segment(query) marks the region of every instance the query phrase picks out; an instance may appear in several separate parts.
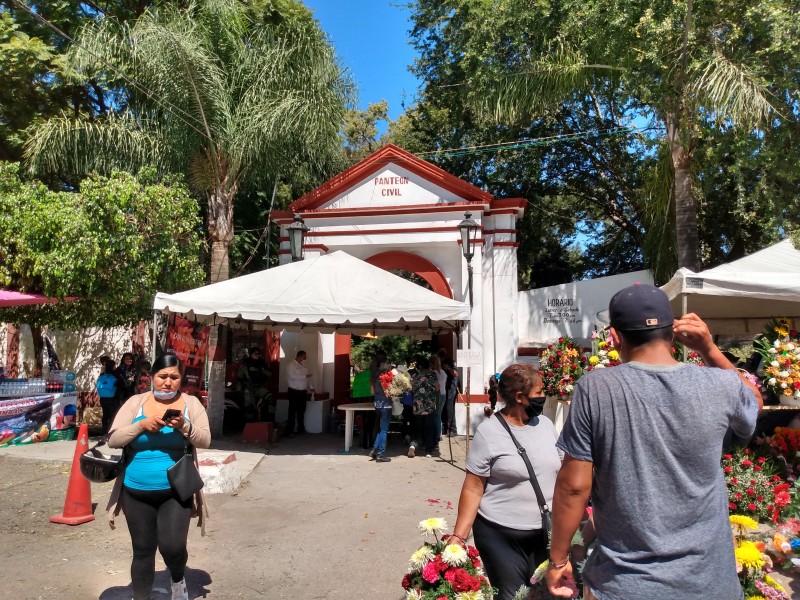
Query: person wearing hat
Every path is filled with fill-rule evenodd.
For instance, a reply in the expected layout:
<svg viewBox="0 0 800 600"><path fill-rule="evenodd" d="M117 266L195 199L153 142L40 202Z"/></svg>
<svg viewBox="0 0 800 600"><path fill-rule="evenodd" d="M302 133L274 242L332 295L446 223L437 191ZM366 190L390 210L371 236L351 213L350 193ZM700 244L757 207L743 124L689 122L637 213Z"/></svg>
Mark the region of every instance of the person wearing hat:
<svg viewBox="0 0 800 600"><path fill-rule="evenodd" d="M583 569L584 598L604 600L639 598L680 598L684 600L740 600L743 596L736 570L733 542L728 522L727 491L719 465L723 439L729 428L743 438L752 435L762 401L757 389L741 375L714 344L707 325L694 313L675 319L666 294L652 285L634 285L621 290L610 300L610 336L624 363L616 367L592 371L576 382L570 413L557 445L566 454L554 488L552 540L546 579L551 594L558 597L573 597L575 581L568 551L591 494L597 545ZM674 336L701 355L707 367L675 361L670 353Z"/></svg>

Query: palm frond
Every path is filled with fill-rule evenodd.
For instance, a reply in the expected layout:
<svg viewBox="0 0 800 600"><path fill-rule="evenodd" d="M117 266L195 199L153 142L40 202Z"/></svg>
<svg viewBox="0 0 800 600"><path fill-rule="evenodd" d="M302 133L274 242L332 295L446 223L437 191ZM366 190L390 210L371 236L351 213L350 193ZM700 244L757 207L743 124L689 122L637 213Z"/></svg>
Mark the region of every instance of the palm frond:
<svg viewBox="0 0 800 600"><path fill-rule="evenodd" d="M484 97L480 102L479 110L500 122L516 122L527 120L556 106L578 89L585 89L590 83L592 77L599 72L611 74L622 70L621 68L600 64L592 64L584 54L565 43L559 43L552 51L533 62L522 70L500 77L496 84L487 89Z"/></svg>
<svg viewBox="0 0 800 600"><path fill-rule="evenodd" d="M716 49L708 59L700 62L692 69L689 87L691 93L703 107L711 113L715 113L722 119L729 119L736 124L752 127L764 122L775 109L768 99L769 93L767 84L763 81L746 65L734 63Z"/></svg>
<svg viewBox="0 0 800 600"><path fill-rule="evenodd" d="M670 153L666 143L659 145L656 162L644 183L642 204L638 208L644 228L644 235L642 243L642 251L656 282L665 283L673 274L677 265L677 252L675 242L674 177Z"/></svg>
<svg viewBox="0 0 800 600"><path fill-rule="evenodd" d="M52 118L36 128L25 147L25 153L32 175L63 170L71 174L83 174L91 172L109 173L115 169L129 169L134 170L150 165L164 171L175 167L173 148L166 144L157 124L139 122L126 113L120 115L111 115L103 120L77 120L64 116Z"/></svg>

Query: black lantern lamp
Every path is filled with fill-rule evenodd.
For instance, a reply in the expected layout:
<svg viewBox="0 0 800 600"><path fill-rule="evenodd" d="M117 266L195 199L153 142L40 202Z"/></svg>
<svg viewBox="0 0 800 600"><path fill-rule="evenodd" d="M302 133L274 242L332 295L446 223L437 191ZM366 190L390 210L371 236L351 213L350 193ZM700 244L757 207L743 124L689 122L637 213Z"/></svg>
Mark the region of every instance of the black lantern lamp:
<svg viewBox="0 0 800 600"><path fill-rule="evenodd" d="M475 240L479 227L478 223L471 218L471 212L467 211L464 215L464 219L459 223L458 228L460 231L462 244L462 252L464 257L467 261L469 302L471 307L473 306L473 295L472 270L471 261L474 255L474 246Z"/></svg>
<svg viewBox="0 0 800 600"><path fill-rule="evenodd" d="M289 238L290 250L292 261L303 260L303 241L305 233L310 230L304 223L300 215L295 214L293 223L287 227Z"/></svg>

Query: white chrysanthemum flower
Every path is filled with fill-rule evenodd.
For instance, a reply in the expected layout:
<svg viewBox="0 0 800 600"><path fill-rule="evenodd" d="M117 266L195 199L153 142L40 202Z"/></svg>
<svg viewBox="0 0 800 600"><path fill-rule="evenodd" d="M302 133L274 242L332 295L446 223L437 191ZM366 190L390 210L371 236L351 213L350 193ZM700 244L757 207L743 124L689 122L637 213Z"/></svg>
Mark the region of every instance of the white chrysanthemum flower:
<svg viewBox="0 0 800 600"><path fill-rule="evenodd" d="M776 339L773 343L773 345L775 348L779 348L781 344L781 343L780 339Z"/></svg>
<svg viewBox="0 0 800 600"><path fill-rule="evenodd" d="M785 370L784 370L780 372L779 375L782 378L788 378L789 376L789 372Z"/></svg>
<svg viewBox="0 0 800 600"><path fill-rule="evenodd" d="M567 384L565 387L566 392L571 393L572 393L574 389L574 385L572 384Z"/></svg>
<svg viewBox="0 0 800 600"><path fill-rule="evenodd" d="M477 591L467 591L465 592L460 592L455 594L455 600L484 600L483 592Z"/></svg>
<svg viewBox="0 0 800 600"><path fill-rule="evenodd" d="M424 520L419 523L419 529L425 534L433 534L434 532L443 533L448 528L446 521L442 518L433 517L435 518L429 518Z"/></svg>
<svg viewBox="0 0 800 600"><path fill-rule="evenodd" d="M777 354L777 349L775 347L771 347L770 349L769 347L769 353L773 354Z"/></svg>
<svg viewBox="0 0 800 600"><path fill-rule="evenodd" d="M779 365L778 361L774 360L775 361L771 361L771 363L770 363L772 367L779 367Z"/></svg>
<svg viewBox="0 0 800 600"><path fill-rule="evenodd" d="M413 589L407 591L406 600L421 600L422 598L422 592L419 590L413 590Z"/></svg>
<svg viewBox="0 0 800 600"><path fill-rule="evenodd" d="M787 383L783 382L780 384L780 388L782 389L786 389L788 387Z"/></svg>
<svg viewBox="0 0 800 600"><path fill-rule="evenodd" d="M789 350L790 351L795 349L795 345L792 343L788 343L786 347L788 351Z"/></svg>
<svg viewBox="0 0 800 600"><path fill-rule="evenodd" d="M410 559L410 563L414 569L421 569L434 558L435 554L432 547L428 545L424 545L413 553Z"/></svg>
<svg viewBox="0 0 800 600"><path fill-rule="evenodd" d="M445 563L451 566L460 566L464 564L468 561L468 556L466 551L462 546L455 544L450 544L443 549L441 553L442 559Z"/></svg>
<svg viewBox="0 0 800 600"><path fill-rule="evenodd" d="M796 390L794 394L795 399L796 398L800 398L800 390Z"/></svg>
<svg viewBox="0 0 800 600"><path fill-rule="evenodd" d="M597 369L602 368L606 368L606 365L602 363L599 363L593 368Z"/></svg>
<svg viewBox="0 0 800 600"><path fill-rule="evenodd" d="M545 560L538 566L531 577L530 582L533 585L535 585L542 581L547 570L549 565L549 560Z"/></svg>
<svg viewBox="0 0 800 600"><path fill-rule="evenodd" d="M769 377L768 383L770 386L774 386L777 384L777 380L775 377L771 377L770 379Z"/></svg>
<svg viewBox="0 0 800 600"><path fill-rule="evenodd" d="M598 355L601 356L606 356L608 353L608 351L604 350L599 350Z"/></svg>

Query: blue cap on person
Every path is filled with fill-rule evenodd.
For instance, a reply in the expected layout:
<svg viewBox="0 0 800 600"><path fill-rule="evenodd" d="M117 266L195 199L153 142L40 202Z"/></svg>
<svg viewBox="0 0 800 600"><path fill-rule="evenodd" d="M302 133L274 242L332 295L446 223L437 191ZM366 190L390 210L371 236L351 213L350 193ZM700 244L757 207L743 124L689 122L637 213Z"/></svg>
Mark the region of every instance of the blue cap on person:
<svg viewBox="0 0 800 600"><path fill-rule="evenodd" d="M609 308L610 325L619 331L631 331L657 329L672 326L675 318L667 295L660 288L647 284L635 284L619 291L610 299Z"/></svg>

